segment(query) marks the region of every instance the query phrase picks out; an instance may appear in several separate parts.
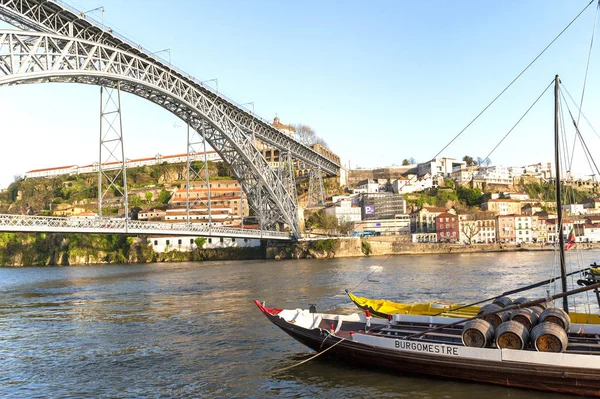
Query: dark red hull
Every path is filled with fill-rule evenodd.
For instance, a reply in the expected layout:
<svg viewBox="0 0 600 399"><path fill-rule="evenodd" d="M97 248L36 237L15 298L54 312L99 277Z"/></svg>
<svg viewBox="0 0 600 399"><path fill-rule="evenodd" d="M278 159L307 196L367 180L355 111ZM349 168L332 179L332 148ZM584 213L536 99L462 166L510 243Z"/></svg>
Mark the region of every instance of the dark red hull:
<svg viewBox="0 0 600 399"><path fill-rule="evenodd" d="M414 352L395 351L363 344L349 340L345 340L329 350L324 355L347 361L354 365L364 366L402 373L414 373L458 380L470 381L531 389L596 397L600 397L600 370L582 370L577 368L567 369L561 367L542 365L529 365L509 362L501 363L482 360L436 356ZM311 330L291 324L259 305L261 309L270 321L299 342L318 352L326 349L339 342L341 338L330 335L318 329Z"/></svg>

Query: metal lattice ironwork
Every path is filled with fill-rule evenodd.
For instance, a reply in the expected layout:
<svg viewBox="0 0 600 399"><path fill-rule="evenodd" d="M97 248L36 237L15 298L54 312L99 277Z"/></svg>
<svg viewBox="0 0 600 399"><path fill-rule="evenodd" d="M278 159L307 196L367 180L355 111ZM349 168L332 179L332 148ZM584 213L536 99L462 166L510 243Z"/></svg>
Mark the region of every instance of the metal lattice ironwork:
<svg viewBox="0 0 600 399"><path fill-rule="evenodd" d="M209 169L207 157L207 152L205 136L204 121L202 121L200 133L193 129L188 125L187 130L187 161L186 184L186 220L190 224L190 208L199 206L205 208L208 214L208 221L209 227L212 226L211 195ZM206 197L204 197L204 193L197 193L196 197L190 200L190 187L196 189L205 187ZM203 161L199 162L192 162L191 160L200 150L203 154Z"/></svg>
<svg viewBox="0 0 600 399"><path fill-rule="evenodd" d="M102 217L102 209L105 202L110 201L116 196L120 198L119 202L124 208L125 219L128 219L128 199L127 190L126 163L123 139L120 94L120 84L118 81L116 88L110 88L100 87L100 101L101 105L100 114L100 134L98 170L98 215ZM122 166L118 169L105 170L103 166L116 163Z"/></svg>
<svg viewBox="0 0 600 399"><path fill-rule="evenodd" d="M196 224L140 221L128 220L120 218L87 218L55 217L0 214L0 231L21 232L88 233L105 233L154 234L176 236L234 237L256 239L262 238L276 240L292 240L288 232L265 231L218 226L214 226L209 229L208 225Z"/></svg>
<svg viewBox="0 0 600 399"><path fill-rule="evenodd" d="M295 202L297 203L297 198L295 177L294 168L294 161L292 156L289 151L279 151L279 158L278 177L282 182L285 188Z"/></svg>
<svg viewBox="0 0 600 399"><path fill-rule="evenodd" d="M186 122L196 131L203 129L205 139L229 166L232 172L246 190L247 198L252 208L260 213L264 228L272 228L286 224L294 236L299 237L296 204L280 180L254 145L250 136L213 99L166 68L159 67L151 60L142 58L116 48L72 38L34 32L0 31L0 86L30 83L65 82L90 84L113 88L119 86L121 91L129 92L158 104Z"/></svg>
<svg viewBox="0 0 600 399"><path fill-rule="evenodd" d="M318 168L310 168L309 174L309 178L308 201L307 206L310 207L324 205L325 201L324 189L323 178L321 170L317 167Z"/></svg>
<svg viewBox="0 0 600 399"><path fill-rule="evenodd" d="M121 36L99 22L59 1L47 0L0 0L0 19L20 28L61 35L82 41L89 41L115 48L144 61L145 65L169 75L169 84L173 84L172 78L176 77L181 88L200 94L209 101L242 130L248 133L253 132L259 140L273 147L284 151L289 150L296 159L315 167L319 166L323 172L333 176L339 172L339 164L294 139L280 132L267 121L257 117L234 101L212 90L183 71L177 69L151 52Z"/></svg>

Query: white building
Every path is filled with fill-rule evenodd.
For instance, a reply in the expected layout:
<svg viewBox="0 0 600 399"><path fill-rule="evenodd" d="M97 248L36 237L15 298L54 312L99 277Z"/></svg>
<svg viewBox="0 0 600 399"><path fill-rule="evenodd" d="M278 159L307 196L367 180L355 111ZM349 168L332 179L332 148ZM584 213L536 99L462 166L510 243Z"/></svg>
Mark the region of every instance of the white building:
<svg viewBox="0 0 600 399"><path fill-rule="evenodd" d="M419 177L428 174L431 176L451 177L452 173L455 168L460 168L466 166L466 162L462 161L458 161L453 158L437 158L430 161L417 164L417 173Z"/></svg>
<svg viewBox="0 0 600 399"><path fill-rule="evenodd" d="M368 179L358 183L358 190L363 193L376 193L380 192L380 186L378 181Z"/></svg>
<svg viewBox="0 0 600 399"><path fill-rule="evenodd" d="M173 236L152 236L148 238L155 252L168 252L174 250L182 252L188 252L197 249L195 242L196 237L182 236L183 237ZM203 249L209 249L235 247L255 247L260 246L260 239L251 239L215 237L209 237L203 247Z"/></svg>
<svg viewBox="0 0 600 399"><path fill-rule="evenodd" d="M586 224L583 229L584 235L583 233L583 237L581 237L581 241L590 243L595 242L600 242L600 228L596 225Z"/></svg>
<svg viewBox="0 0 600 399"><path fill-rule="evenodd" d="M395 219L377 219L363 220L355 223L355 231L359 232L368 231L382 235L410 234L410 215L396 215Z"/></svg>
<svg viewBox="0 0 600 399"><path fill-rule="evenodd" d="M94 163L82 166L72 165L67 166L32 170L25 173L25 178L44 177L53 177L61 175L69 175L98 172L98 161ZM125 162L127 168L131 168L145 166L156 165L164 163L180 163L187 162L187 154L177 154L164 156L157 153L154 157L148 158L132 159L134 160L126 159ZM122 167L122 162L109 162L102 165L103 170L114 170ZM208 161L216 162L221 161L220 156L214 151L206 151L206 157ZM197 160L204 161L204 153L190 154L190 160L195 161Z"/></svg>
<svg viewBox="0 0 600 399"><path fill-rule="evenodd" d="M325 209L326 214L333 215L337 218L340 223L349 222L357 222L361 220L361 209L359 206L353 205L351 199L343 199L338 201L332 206Z"/></svg>

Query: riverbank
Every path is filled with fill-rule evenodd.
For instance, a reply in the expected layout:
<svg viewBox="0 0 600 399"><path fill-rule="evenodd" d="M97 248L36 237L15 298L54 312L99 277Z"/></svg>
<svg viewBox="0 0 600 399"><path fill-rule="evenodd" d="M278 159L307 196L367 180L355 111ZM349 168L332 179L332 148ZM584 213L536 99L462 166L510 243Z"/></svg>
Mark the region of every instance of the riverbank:
<svg viewBox="0 0 600 399"><path fill-rule="evenodd" d="M304 259L337 258L391 255L449 254L460 253L503 252L532 251L551 251L556 249L552 246L532 243L512 244L475 244L471 245L434 243L414 243L394 237L376 237L368 239L350 238L343 238L303 241L292 244L273 244L267 248L266 255L267 259ZM578 243L578 249L600 249L600 243Z"/></svg>

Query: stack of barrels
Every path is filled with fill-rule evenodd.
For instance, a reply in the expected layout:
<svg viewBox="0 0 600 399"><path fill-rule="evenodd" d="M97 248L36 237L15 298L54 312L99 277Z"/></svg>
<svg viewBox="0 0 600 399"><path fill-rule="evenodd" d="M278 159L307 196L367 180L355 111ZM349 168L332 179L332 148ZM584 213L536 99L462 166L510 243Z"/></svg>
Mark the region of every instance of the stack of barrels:
<svg viewBox="0 0 600 399"><path fill-rule="evenodd" d="M507 297L500 297L490 304L483 306L479 312L480 318L471 320L465 323L462 332L462 341L465 346L483 348L495 346L501 349L510 349L521 350L531 347L540 352L563 352L567 349L568 339L567 335L570 325L570 319L567 313L560 309L541 304L510 311L502 311L503 308L528 302L527 298L522 297L513 301Z"/></svg>

